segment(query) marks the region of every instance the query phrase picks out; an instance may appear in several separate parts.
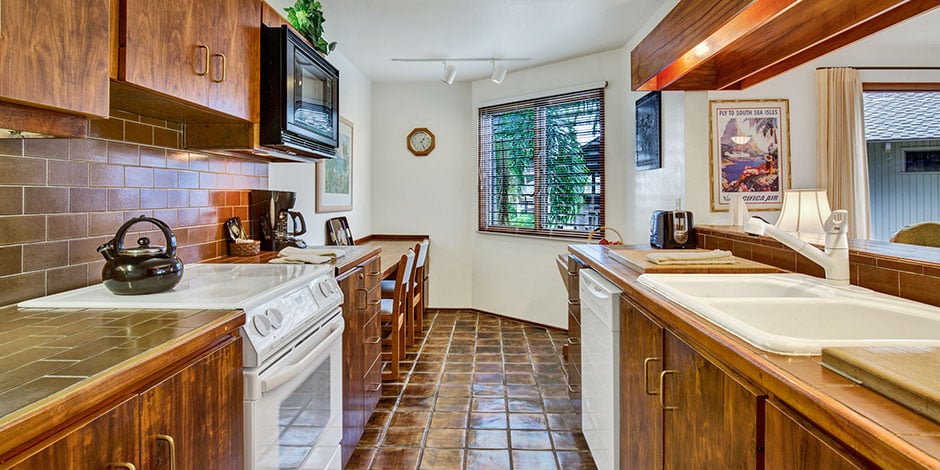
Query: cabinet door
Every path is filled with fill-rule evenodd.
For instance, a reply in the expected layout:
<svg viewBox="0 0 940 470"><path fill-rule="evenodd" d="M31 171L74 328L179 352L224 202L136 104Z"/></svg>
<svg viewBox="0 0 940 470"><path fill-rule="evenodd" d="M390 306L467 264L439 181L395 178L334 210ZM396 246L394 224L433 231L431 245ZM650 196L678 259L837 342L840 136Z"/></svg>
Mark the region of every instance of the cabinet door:
<svg viewBox="0 0 940 470"><path fill-rule="evenodd" d="M102 414L88 423L13 466L12 468L21 470L76 469L104 469L115 463L129 463L137 466L139 451L138 430L139 426L138 413L138 397L134 396Z"/></svg>
<svg viewBox="0 0 940 470"><path fill-rule="evenodd" d="M345 326L343 334L343 393L343 430L342 445L344 462L351 456L362 434L364 426L363 406L362 402L363 392L362 376L365 371L362 367L363 356L361 330L361 317L358 308L360 292L363 288L365 281L365 274L362 267L357 267L339 279L339 284L344 296L343 311Z"/></svg>
<svg viewBox="0 0 940 470"><path fill-rule="evenodd" d="M3 0L0 4L0 99L93 116L107 116L109 103L108 90L109 0Z"/></svg>
<svg viewBox="0 0 940 470"><path fill-rule="evenodd" d="M772 402L768 402L766 409L766 429L765 433L766 445L766 470L828 469L835 470L872 468L859 462L846 451L840 449L841 445L830 439L826 438L811 425L800 419L794 417Z"/></svg>
<svg viewBox="0 0 940 470"><path fill-rule="evenodd" d="M213 31L210 47L210 58L208 107L227 114L256 122L259 118L258 104L260 89L260 29L261 3L257 0L219 0L211 2L202 2L207 10L208 18L212 18Z"/></svg>
<svg viewBox="0 0 940 470"><path fill-rule="evenodd" d="M164 0L156 2L148 0L126 0L124 51L123 69L119 71L119 78L135 85L196 104L206 105L208 101L208 77L211 25L220 18L208 16L207 5L211 3L194 0Z"/></svg>
<svg viewBox="0 0 940 470"><path fill-rule="evenodd" d="M244 468L244 435L242 362L241 358L242 338L236 338L141 394L141 468L148 469L180 468L189 469L227 469Z"/></svg>
<svg viewBox="0 0 940 470"><path fill-rule="evenodd" d="M620 457L620 468L634 468L639 469L662 468L663 444L663 414L659 401L658 378L662 368L663 346L663 328L650 319L637 307L622 296L621 303L620 369L620 408L621 412Z"/></svg>
<svg viewBox="0 0 940 470"><path fill-rule="evenodd" d="M719 468L757 468L763 457L758 455L758 448L764 445L759 441L758 424L759 413L762 413L764 397L750 390L703 357L677 337L667 331L664 334L664 353L665 361L663 374L664 424L664 469Z"/></svg>

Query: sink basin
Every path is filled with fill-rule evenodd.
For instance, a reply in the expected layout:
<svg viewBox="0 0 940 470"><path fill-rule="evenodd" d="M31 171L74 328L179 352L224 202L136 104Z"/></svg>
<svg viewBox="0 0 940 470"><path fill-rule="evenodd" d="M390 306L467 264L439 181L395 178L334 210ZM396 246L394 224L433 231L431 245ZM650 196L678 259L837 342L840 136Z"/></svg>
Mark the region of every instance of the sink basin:
<svg viewBox="0 0 940 470"><path fill-rule="evenodd" d="M818 355L824 347L855 346L940 345L940 308L902 299L853 286L843 287L828 286L823 280L799 274L645 274L640 276L640 282L763 350L786 355Z"/></svg>

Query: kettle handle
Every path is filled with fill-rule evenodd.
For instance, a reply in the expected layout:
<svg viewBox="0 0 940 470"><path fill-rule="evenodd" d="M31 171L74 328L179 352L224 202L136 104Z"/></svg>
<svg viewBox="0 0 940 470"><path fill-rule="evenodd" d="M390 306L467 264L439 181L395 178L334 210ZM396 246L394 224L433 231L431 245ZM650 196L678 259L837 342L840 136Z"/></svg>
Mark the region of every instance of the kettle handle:
<svg viewBox="0 0 940 470"><path fill-rule="evenodd" d="M112 240L107 243L114 247L115 253L124 249L124 238L126 233L130 227L139 222L149 222L162 231L167 243L165 254L167 257L172 258L176 256L177 246L175 235L166 223L158 219L142 215L131 219L126 222L120 227Z"/></svg>

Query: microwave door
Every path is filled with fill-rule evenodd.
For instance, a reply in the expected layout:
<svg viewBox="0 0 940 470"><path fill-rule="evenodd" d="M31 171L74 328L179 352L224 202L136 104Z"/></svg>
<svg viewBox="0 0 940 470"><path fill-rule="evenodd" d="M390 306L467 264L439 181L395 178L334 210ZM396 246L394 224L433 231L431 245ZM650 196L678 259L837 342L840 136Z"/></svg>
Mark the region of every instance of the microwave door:
<svg viewBox="0 0 940 470"><path fill-rule="evenodd" d="M334 99L334 88L336 84L332 78L300 50L292 47L289 75L293 81L292 86L288 88L287 119L288 129L301 134L313 133L326 139L336 141L336 111Z"/></svg>

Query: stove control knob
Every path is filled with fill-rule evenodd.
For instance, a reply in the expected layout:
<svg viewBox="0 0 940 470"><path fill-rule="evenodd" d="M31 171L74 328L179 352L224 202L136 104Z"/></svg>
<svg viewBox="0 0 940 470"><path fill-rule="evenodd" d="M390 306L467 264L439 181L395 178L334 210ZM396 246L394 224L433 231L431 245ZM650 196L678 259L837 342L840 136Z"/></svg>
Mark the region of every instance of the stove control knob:
<svg viewBox="0 0 940 470"><path fill-rule="evenodd" d="M282 325L283 321L283 315L280 310L273 308L266 310L265 315L269 321L272 328L277 329Z"/></svg>
<svg viewBox="0 0 940 470"><path fill-rule="evenodd" d="M322 294L326 297L328 297L332 292L332 287L327 279L319 283L319 288Z"/></svg>
<svg viewBox="0 0 940 470"><path fill-rule="evenodd" d="M257 315L253 317L252 323L256 331L258 332L261 337L267 336L271 330L271 324L269 320L266 316L262 315Z"/></svg>

